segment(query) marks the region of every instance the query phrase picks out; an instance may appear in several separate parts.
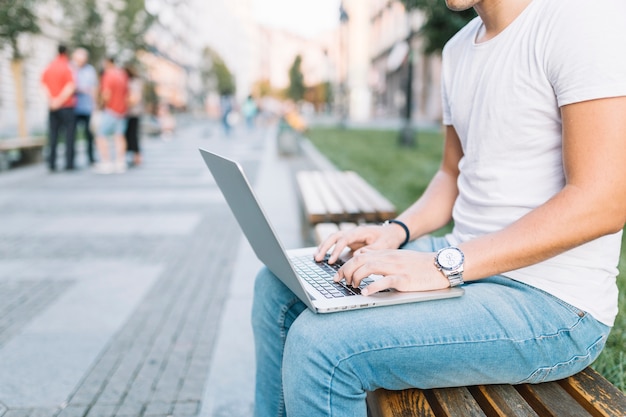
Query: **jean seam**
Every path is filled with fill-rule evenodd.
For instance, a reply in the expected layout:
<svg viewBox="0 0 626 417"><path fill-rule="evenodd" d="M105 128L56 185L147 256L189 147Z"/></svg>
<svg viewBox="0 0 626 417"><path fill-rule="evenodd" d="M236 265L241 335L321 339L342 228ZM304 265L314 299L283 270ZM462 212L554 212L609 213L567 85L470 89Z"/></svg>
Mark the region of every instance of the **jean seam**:
<svg viewBox="0 0 626 417"><path fill-rule="evenodd" d="M565 329L561 329L554 333L547 335L543 335L531 338L521 339L515 339L503 337L468 341L464 340L452 341L448 341L440 343L434 343L410 344L399 346L380 346L371 348L357 352L352 353L339 359L333 367L330 376L330 381L328 393L329 403L331 396L333 382L336 370L340 367L342 363L353 358L364 354L391 349L405 349L438 346L449 346L461 344L470 345L468 344L505 342L511 342L517 344L522 344L526 342L535 340L538 341L544 339L561 337L562 333L572 331L579 325L581 320L578 320L571 328ZM602 336L587 349L587 351L601 341ZM560 363L571 363L572 359ZM328 405L330 411L332 411L330 402ZM361 385L364 386L363 381L361 381Z"/></svg>
<svg viewBox="0 0 626 417"><path fill-rule="evenodd" d="M299 298L294 297L287 303L285 303L279 314L278 324L280 328L280 334L281 340L283 347L285 346L288 333L285 325L287 312L297 304L300 302ZM277 417L282 417L285 413L285 404L284 399L283 384L281 379L281 385L279 395L279 406L277 412Z"/></svg>

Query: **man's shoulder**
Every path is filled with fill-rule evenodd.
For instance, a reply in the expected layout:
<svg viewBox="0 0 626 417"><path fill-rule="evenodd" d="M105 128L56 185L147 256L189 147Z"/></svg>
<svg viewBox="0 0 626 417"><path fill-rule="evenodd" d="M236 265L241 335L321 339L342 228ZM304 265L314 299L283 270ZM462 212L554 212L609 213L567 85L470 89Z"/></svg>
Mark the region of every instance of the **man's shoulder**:
<svg viewBox="0 0 626 417"><path fill-rule="evenodd" d="M51 61L45 69L42 75L44 77L60 76L70 74L73 76L73 72L70 66L67 61L64 61L56 57L53 61Z"/></svg>
<svg viewBox="0 0 626 417"><path fill-rule="evenodd" d="M468 43L471 44L474 40L476 32L482 23L482 20L477 16L469 22L463 27L451 38L448 41L444 47L443 53L445 54L454 49L461 47L461 48L466 47Z"/></svg>

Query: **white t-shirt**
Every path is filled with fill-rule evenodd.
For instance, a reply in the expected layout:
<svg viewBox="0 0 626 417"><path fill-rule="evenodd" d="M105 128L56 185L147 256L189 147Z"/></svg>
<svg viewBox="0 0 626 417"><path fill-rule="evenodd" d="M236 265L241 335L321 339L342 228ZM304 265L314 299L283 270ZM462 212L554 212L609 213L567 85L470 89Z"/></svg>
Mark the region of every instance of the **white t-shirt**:
<svg viewBox="0 0 626 417"><path fill-rule="evenodd" d="M563 169L560 106L593 99L626 95L626 0L534 0L505 30L491 40L476 44L476 36L483 27L480 18L474 19L448 42L443 52L443 82L444 124L453 125L461 140L464 155L460 162L459 193L452 212L456 227L448 238L453 245L504 228L558 193L565 184ZM610 326L616 317L618 292L616 281L622 232L600 238L540 263L504 274L509 277L539 288L591 314L598 320Z"/></svg>

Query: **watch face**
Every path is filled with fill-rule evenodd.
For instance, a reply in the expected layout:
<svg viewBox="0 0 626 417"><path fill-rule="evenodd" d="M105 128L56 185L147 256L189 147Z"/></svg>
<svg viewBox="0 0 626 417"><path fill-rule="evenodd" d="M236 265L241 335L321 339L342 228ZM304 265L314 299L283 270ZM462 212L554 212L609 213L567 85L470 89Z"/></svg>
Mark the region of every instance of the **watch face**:
<svg viewBox="0 0 626 417"><path fill-rule="evenodd" d="M455 248L447 248L438 253L437 261L442 268L449 270L455 269L463 263L464 258L463 254L459 249Z"/></svg>

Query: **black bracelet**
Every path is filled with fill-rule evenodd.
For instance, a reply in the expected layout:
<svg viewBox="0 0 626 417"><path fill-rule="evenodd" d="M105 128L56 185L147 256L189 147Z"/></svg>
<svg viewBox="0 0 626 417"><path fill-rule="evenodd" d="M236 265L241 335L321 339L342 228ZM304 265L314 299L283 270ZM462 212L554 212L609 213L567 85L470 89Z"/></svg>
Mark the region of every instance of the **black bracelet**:
<svg viewBox="0 0 626 417"><path fill-rule="evenodd" d="M407 244L410 240L410 233L409 229L406 224L401 221L394 219L390 219L392 220L388 220L383 224L389 224L393 223L398 225L402 227L405 231L406 237L404 241L399 247L400 248L401 248Z"/></svg>

